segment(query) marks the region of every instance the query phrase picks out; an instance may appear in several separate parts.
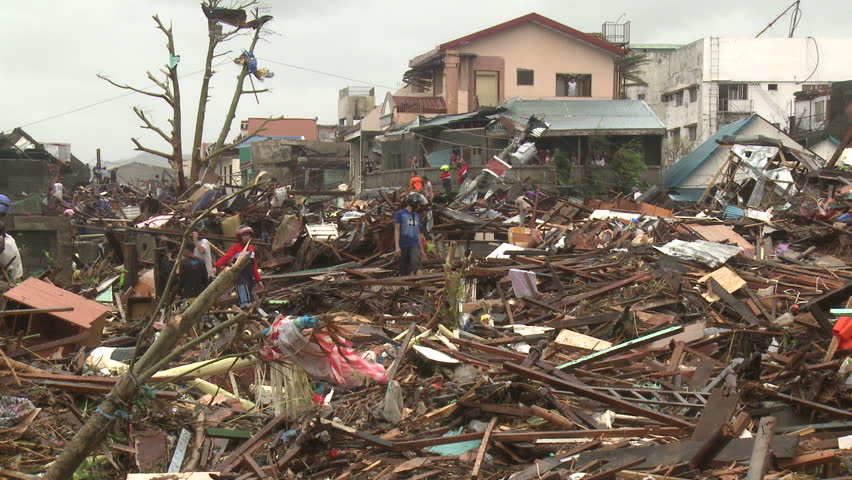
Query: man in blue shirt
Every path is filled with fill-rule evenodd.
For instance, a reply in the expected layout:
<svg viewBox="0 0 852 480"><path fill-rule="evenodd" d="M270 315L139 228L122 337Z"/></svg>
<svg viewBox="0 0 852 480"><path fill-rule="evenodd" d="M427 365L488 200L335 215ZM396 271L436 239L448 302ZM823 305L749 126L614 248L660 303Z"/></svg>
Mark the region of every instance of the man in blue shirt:
<svg viewBox="0 0 852 480"><path fill-rule="evenodd" d="M417 211L429 203L421 193L411 192L406 199L406 207L397 211L394 216L394 239L395 251L399 258L399 273L403 276L417 273L421 268L422 250L421 219Z"/></svg>

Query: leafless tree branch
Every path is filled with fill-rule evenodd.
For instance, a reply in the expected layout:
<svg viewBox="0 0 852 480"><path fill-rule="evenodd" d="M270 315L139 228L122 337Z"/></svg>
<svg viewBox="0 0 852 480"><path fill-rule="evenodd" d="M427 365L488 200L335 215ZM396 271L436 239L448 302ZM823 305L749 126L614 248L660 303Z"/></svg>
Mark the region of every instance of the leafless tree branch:
<svg viewBox="0 0 852 480"><path fill-rule="evenodd" d="M151 130L155 132L167 142L171 145L173 138L165 133L163 130L157 127L149 120L141 109L137 107L134 107L133 110L137 116L145 125L141 126L143 128Z"/></svg>
<svg viewBox="0 0 852 480"><path fill-rule="evenodd" d="M147 91L131 86L127 84L120 84L103 75L99 74L97 76L103 80L118 88L123 89L134 91L134 92L149 96L151 97L160 98L168 102L170 101L164 94L151 92Z"/></svg>
<svg viewBox="0 0 852 480"><path fill-rule="evenodd" d="M263 131L268 123L273 120L278 120L284 118L282 115L278 117L265 119L264 122L251 132L248 133L245 137L241 137L236 140L225 145L220 148L215 150L208 155L207 159L215 157L232 148L240 143L247 138L250 138L254 136Z"/></svg>
<svg viewBox="0 0 852 480"><path fill-rule="evenodd" d="M168 153L161 152L156 150L145 147L135 138L131 138L131 140L136 146L135 150L144 152L162 157L166 159L171 163L172 159L172 154Z"/></svg>

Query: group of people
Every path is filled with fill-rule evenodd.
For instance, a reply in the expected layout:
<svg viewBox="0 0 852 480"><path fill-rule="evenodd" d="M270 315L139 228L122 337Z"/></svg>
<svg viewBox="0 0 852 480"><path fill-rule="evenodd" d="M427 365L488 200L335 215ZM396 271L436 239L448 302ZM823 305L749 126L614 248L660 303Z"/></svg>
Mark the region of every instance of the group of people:
<svg viewBox="0 0 852 480"><path fill-rule="evenodd" d="M422 268L422 258L427 254L427 244L423 231L428 229L431 217L429 207L434 200L435 193L432 185L428 178L419 174L416 169L412 174L406 192L405 205L396 212L393 218L394 224L394 243L395 253L398 257L399 274L403 276L415 274ZM453 152L450 157L450 163L458 170L457 184L462 185L467 177L469 168L467 163L457 152ZM453 185L450 165L445 164L440 167L441 172L439 177L447 197L452 193ZM424 223L424 215L427 219Z"/></svg>
<svg viewBox="0 0 852 480"><path fill-rule="evenodd" d="M248 262L237 274L235 285L239 306L243 308L248 307L256 298L254 291L255 286L262 286L261 277L257 261L257 249L250 243L254 233L252 228L246 224L237 228L236 237L238 241L221 257L214 263L210 242L206 239L200 237L198 229L192 229L192 240L185 242L181 255L178 268L178 289L181 299L189 303L199 296L216 275L231 262L236 262L244 252L251 258ZM162 276L160 283L164 285L171 268L167 259L161 259L160 270Z"/></svg>

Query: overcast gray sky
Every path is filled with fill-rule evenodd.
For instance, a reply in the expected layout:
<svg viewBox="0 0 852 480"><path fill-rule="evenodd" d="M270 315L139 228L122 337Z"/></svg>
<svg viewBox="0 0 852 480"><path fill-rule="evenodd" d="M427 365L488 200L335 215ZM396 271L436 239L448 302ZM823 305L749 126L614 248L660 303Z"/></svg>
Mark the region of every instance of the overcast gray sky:
<svg viewBox="0 0 852 480"><path fill-rule="evenodd" d="M261 67L268 67L276 76L259 85L273 90L260 96L259 105L253 96L243 97L229 138L237 134L240 118L275 116L319 118L320 123L336 123L338 89L361 83L279 64L283 63L359 80L376 86L377 101L384 97L387 87L398 87L409 59L442 43L534 11L585 32L597 32L605 20L630 20L632 43L688 43L704 36L752 37L790 4L790 0L717 0L711 3L676 0L608 0L593 2L558 0L435 0L428 2L361 0L292 1L268 0L262 12L276 17L268 25L273 31L255 51ZM176 45L179 55L184 114L185 150L191 146L200 77L206 46L206 22L197 0L156 0L134 1L98 0L29 0L0 6L0 82L0 129L7 131L19 125L40 141L71 143L74 154L87 163L93 160L98 147L106 161L116 161L136 155L129 137L137 137L147 146L166 151L166 145L155 133L141 130L130 108L140 106L161 126L171 114L161 101L136 94L109 100L124 93L95 77L98 73L139 86L147 86L145 71L158 71L168 60L163 34L154 28L153 14L174 25ZM852 36L847 20L852 17L852 0L802 0L802 16L795 36L835 37ZM228 60L216 68L205 127L205 139L215 139L228 105L238 67ZM242 37L226 44L219 52L232 51L227 58L237 56L250 40ZM763 35L785 37L790 24L787 15Z"/></svg>

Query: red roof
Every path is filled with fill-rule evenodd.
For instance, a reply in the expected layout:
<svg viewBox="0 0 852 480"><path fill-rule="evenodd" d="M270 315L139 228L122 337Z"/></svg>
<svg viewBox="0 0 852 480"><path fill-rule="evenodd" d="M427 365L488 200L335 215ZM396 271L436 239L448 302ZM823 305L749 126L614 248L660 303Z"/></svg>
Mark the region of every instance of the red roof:
<svg viewBox="0 0 852 480"><path fill-rule="evenodd" d="M553 20L536 13L531 13L512 20L508 21L442 44L438 47L441 51L458 48L463 45L474 41L526 23L536 23L553 29L575 38L583 42L616 55L622 55L626 53L624 49L608 42L597 36L585 33Z"/></svg>
<svg viewBox="0 0 852 480"><path fill-rule="evenodd" d="M442 114L447 113L447 107L444 98L431 96L399 96L393 95L392 98L399 113L437 114Z"/></svg>
<svg viewBox="0 0 852 480"><path fill-rule="evenodd" d="M265 125L263 130L256 134L262 136L283 136L304 137L304 139L314 141L318 140L317 120L304 118L282 118L284 119L271 120ZM249 118L247 133L251 133L261 126L266 119L264 118Z"/></svg>
<svg viewBox="0 0 852 480"><path fill-rule="evenodd" d="M105 306L38 279L30 277L2 295L8 299L35 309L41 309L65 307L73 307L72 311L50 312L45 314L59 318L67 322L87 329L91 327L93 322L112 309Z"/></svg>

